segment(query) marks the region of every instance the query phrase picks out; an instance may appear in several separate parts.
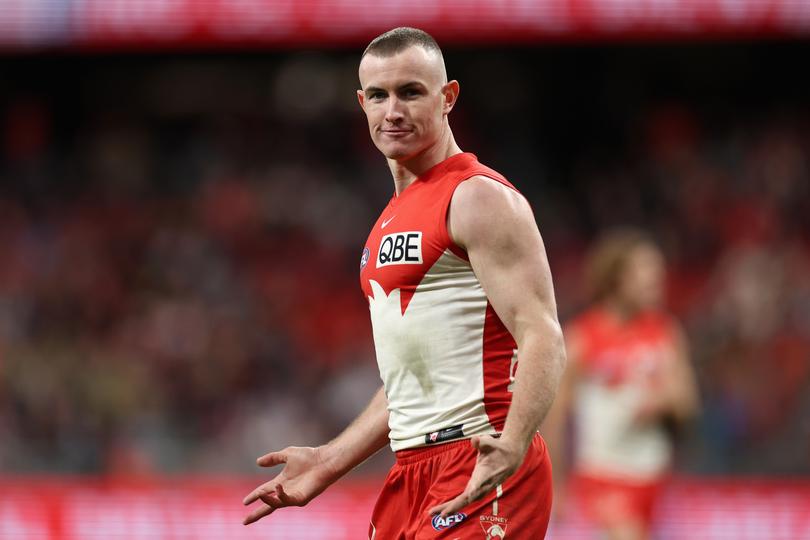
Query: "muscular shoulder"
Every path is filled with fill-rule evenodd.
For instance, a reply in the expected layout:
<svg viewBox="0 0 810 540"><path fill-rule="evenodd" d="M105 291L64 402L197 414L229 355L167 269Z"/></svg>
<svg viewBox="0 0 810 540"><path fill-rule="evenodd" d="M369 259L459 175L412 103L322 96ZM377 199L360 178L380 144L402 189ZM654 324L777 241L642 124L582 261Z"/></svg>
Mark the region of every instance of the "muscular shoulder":
<svg viewBox="0 0 810 540"><path fill-rule="evenodd" d="M451 199L448 220L448 231L452 239L460 246L466 248L472 242L500 236L506 232L530 224L535 227L532 211L527 201L520 193L498 181L479 174L458 185Z"/></svg>

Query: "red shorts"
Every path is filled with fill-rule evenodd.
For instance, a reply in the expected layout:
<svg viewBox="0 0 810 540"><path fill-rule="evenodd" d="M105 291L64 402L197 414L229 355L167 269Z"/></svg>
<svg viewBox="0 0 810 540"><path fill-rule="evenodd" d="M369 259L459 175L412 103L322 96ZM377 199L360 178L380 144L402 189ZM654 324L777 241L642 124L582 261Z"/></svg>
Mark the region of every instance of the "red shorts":
<svg viewBox="0 0 810 540"><path fill-rule="evenodd" d="M582 504L586 516L599 526L606 527L632 522L640 523L646 527L650 526L653 520L655 505L662 490L664 479L642 482L634 482L621 480L600 478L586 475L578 475L575 479L576 491Z"/></svg>
<svg viewBox="0 0 810 540"><path fill-rule="evenodd" d="M388 475L372 514L369 535L370 540L421 540L425 539L476 540L502 539L508 535L509 540L536 540L544 538L549 521L552 499L552 485L551 466L545 443L539 434L534 437L521 467L497 489L464 508L459 513L442 518L426 514L431 507L449 501L463 492L475 466L477 453L468 439L433 446L399 451L396 455L397 460Z"/></svg>

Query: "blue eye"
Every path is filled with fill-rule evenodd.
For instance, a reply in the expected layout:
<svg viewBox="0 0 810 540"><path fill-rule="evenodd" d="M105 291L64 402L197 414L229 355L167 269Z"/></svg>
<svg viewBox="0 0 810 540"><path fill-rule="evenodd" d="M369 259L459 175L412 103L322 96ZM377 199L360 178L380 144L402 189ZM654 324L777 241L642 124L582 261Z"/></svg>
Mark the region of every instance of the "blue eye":
<svg viewBox="0 0 810 540"><path fill-rule="evenodd" d="M423 89L419 87L408 87L401 90L399 94L403 99L407 99L409 100L416 99L424 95L425 93Z"/></svg>

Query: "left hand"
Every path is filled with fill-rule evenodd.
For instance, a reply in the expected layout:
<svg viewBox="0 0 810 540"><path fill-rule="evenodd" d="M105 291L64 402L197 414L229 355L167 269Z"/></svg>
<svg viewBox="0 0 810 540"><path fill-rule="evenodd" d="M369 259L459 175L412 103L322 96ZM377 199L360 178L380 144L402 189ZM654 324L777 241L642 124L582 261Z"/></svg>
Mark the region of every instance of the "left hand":
<svg viewBox="0 0 810 540"><path fill-rule="evenodd" d="M444 517L457 512L465 506L484 497L488 493L502 483L517 470L523 461L526 450L520 445L508 440L487 435L471 437L471 444L478 452L476 464L471 476L463 492L452 500L433 507L428 512L429 516L440 514Z"/></svg>

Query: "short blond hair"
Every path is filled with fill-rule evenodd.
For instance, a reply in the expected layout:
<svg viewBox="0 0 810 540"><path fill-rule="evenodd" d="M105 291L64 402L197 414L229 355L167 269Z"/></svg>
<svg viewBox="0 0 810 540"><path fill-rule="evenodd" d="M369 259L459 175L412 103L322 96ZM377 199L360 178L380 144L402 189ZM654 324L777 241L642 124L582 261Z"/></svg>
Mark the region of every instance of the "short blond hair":
<svg viewBox="0 0 810 540"><path fill-rule="evenodd" d="M399 27L388 31L378 36L371 41L362 54L361 59L369 54L381 57L390 57L412 46L419 46L429 52L435 53L443 57L441 49L435 39L428 33L420 29L409 27Z"/></svg>

